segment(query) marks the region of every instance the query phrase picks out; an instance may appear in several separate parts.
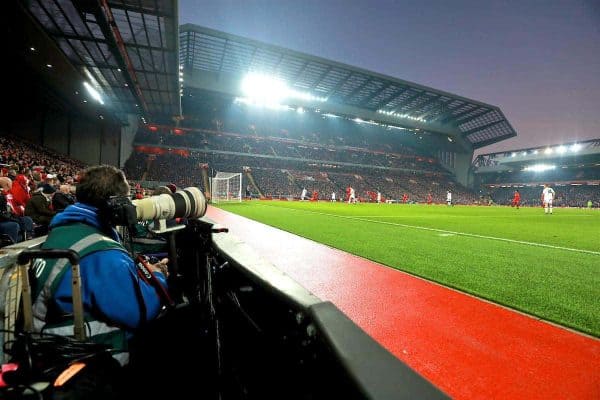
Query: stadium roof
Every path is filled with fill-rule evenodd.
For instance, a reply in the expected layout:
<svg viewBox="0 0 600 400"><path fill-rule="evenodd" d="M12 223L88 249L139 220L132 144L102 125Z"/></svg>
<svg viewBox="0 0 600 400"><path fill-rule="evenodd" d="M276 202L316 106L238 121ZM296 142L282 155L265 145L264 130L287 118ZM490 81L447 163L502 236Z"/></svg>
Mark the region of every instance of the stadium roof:
<svg viewBox="0 0 600 400"><path fill-rule="evenodd" d="M94 1L56 0L31 0L25 6L81 74L83 80L89 81L100 93L108 107L125 120L124 114L141 114L154 119L166 119L181 114L180 99L179 69L177 60L178 44L177 39L178 13L176 0L116 0Z"/></svg>
<svg viewBox="0 0 600 400"><path fill-rule="evenodd" d="M308 91L311 95L327 98L327 102L377 113L379 119L410 127L435 132L452 133L461 137L476 149L515 136L516 132L498 107L399 79L322 58L191 24L180 26L180 63L188 70L220 75L242 76L249 72L257 72L277 77L283 80L294 89ZM197 83L190 85L186 79L186 87L202 89ZM390 116L382 112L392 112L403 117Z"/></svg>
<svg viewBox="0 0 600 400"><path fill-rule="evenodd" d="M473 160L473 166L475 169L475 173L481 173L500 172L516 168L520 168L538 163L550 163L560 165L565 165L576 164L582 167L600 165L600 138L583 141L558 144L506 151L485 154L481 154Z"/></svg>

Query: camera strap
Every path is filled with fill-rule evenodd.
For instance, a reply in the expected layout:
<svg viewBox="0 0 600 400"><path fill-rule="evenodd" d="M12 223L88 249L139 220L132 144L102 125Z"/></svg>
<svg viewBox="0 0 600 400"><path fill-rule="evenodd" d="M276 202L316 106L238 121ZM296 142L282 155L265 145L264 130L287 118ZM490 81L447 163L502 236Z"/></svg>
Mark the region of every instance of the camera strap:
<svg viewBox="0 0 600 400"><path fill-rule="evenodd" d="M166 287L163 285L153 273L145 256L141 255L138 255L135 263L137 270L138 274L140 278L153 287L156 291L162 303L172 308L175 304L171 298Z"/></svg>

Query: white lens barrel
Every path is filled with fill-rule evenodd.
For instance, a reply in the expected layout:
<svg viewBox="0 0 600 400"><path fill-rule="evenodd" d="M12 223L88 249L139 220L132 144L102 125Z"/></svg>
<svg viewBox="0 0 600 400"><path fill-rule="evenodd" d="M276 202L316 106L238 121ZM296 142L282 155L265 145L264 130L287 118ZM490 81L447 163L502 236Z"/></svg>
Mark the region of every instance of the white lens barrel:
<svg viewBox="0 0 600 400"><path fill-rule="evenodd" d="M195 187L189 187L172 194L163 194L142 199L132 201L136 208L137 220L171 219L180 217L187 218L200 218L206 213L207 203L205 198L201 190Z"/></svg>

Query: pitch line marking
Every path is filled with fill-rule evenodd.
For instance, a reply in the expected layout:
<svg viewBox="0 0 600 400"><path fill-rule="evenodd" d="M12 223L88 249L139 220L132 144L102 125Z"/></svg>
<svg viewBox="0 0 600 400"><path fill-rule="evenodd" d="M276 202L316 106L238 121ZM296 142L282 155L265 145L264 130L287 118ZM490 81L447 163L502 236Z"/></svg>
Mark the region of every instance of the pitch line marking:
<svg viewBox="0 0 600 400"><path fill-rule="evenodd" d="M501 241L506 242L533 246L561 250L590 254L600 256L600 252L588 250L564 247L532 242L489 236L448 230L412 225L391 222L374 220L370 219L350 216L332 214L308 210L299 209L284 207L276 207L289 210L298 211L320 215L328 216L380 224L404 227L408 228L458 235L462 236ZM265 204L258 204L267 207L275 207Z"/></svg>

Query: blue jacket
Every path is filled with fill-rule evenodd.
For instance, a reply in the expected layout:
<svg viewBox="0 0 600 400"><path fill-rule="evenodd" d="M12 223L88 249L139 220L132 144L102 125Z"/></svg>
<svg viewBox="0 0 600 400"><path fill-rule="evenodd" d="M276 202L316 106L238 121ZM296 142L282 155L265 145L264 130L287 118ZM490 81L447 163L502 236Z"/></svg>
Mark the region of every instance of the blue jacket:
<svg viewBox="0 0 600 400"><path fill-rule="evenodd" d="M137 269L132 258L123 251L115 250L104 250L89 254L81 258L80 264L84 310L93 314L108 322L112 323L130 331L140 326L143 321L139 301L143 299L146 311L146 320L151 320L157 317L162 307L159 297L155 289L138 276ZM52 228L77 223L83 223L102 230L107 236L116 241L120 241L118 234L113 228L104 228L100 222L97 208L81 203L75 203L54 217L51 222L49 236L52 236ZM60 281L54 296L57 306L66 313L72 313L71 292L71 272L69 268ZM166 281L164 275L160 273L154 274L166 288Z"/></svg>

